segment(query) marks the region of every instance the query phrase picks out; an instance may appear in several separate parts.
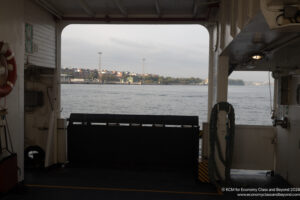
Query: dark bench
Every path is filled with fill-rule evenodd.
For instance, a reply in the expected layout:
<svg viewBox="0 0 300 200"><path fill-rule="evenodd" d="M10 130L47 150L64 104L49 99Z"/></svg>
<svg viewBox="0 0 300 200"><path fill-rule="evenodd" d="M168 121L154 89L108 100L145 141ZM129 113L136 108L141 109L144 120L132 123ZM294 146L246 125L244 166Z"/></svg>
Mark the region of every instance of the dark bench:
<svg viewBox="0 0 300 200"><path fill-rule="evenodd" d="M136 169L141 170L145 169L150 170L182 170L197 173L199 146L199 124L197 116L172 116L150 115L122 115L100 114L71 114L69 119L68 130L68 159L71 166L97 167L102 168Z"/></svg>

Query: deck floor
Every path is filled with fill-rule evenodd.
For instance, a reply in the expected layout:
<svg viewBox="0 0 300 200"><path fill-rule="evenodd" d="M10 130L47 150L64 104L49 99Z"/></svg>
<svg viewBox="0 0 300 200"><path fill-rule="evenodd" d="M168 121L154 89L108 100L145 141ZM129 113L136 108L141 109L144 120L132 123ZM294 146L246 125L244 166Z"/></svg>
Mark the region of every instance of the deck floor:
<svg viewBox="0 0 300 200"><path fill-rule="evenodd" d="M233 193L220 193L213 185L198 182L190 175L183 172L173 171L137 171L110 169L81 168L56 168L48 170L41 170L27 171L25 175L25 191L19 194L13 193L5 195L3 199L8 200L22 199L27 200L63 200L70 199L74 200L85 199L132 199L167 199L178 200L185 199L189 200L198 199L235 199L236 195ZM275 176L267 176L263 174L246 174L233 173L232 177L235 186L250 187L288 187L290 186L279 177Z"/></svg>

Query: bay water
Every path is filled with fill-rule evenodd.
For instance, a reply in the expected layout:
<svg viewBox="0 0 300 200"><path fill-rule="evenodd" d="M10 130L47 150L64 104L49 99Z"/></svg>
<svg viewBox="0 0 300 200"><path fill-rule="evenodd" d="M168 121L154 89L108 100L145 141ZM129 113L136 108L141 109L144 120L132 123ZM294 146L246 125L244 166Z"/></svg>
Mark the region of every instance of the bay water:
<svg viewBox="0 0 300 200"><path fill-rule="evenodd" d="M70 117L70 113L88 113L111 114L128 114L173 115L178 115L199 116L199 120L200 124L207 121L207 110L208 86L184 85L105 85L83 84L61 84L61 97L62 117L66 118ZM272 125L271 114L269 88L268 86L229 86L228 102L232 104L235 110L236 118L236 124L265 125Z"/></svg>

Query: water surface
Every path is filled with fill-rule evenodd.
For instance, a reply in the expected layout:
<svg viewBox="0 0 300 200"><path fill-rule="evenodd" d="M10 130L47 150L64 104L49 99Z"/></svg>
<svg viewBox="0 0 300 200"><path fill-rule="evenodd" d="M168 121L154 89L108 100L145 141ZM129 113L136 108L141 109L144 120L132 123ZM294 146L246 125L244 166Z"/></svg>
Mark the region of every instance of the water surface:
<svg viewBox="0 0 300 200"><path fill-rule="evenodd" d="M208 88L205 86L191 86L187 85L183 86L173 85L104 85L72 84L63 84L61 88L62 112L62 117L69 117L70 113L87 113L130 114L180 115L198 115L200 123L207 121L207 100ZM234 106L236 114L236 124L271 125L270 112L270 100L268 86L230 86L229 89L228 101Z"/></svg>

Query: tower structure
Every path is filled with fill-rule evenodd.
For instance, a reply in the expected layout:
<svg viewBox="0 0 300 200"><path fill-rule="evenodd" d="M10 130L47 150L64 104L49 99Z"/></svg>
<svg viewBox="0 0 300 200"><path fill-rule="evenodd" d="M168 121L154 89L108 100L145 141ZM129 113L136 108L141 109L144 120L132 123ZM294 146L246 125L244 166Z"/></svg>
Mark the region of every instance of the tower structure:
<svg viewBox="0 0 300 200"><path fill-rule="evenodd" d="M145 75L145 63L146 59L144 58L142 58L142 85L144 83Z"/></svg>
<svg viewBox="0 0 300 200"><path fill-rule="evenodd" d="M98 72L99 82L102 83L102 75L101 62L101 58L102 52L98 52L99 56L99 61Z"/></svg>
<svg viewBox="0 0 300 200"><path fill-rule="evenodd" d="M142 58L142 73L143 77L145 73L145 63L146 59L144 58Z"/></svg>

